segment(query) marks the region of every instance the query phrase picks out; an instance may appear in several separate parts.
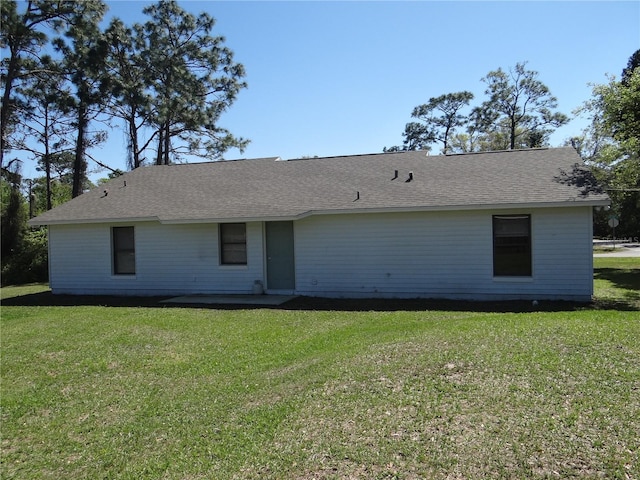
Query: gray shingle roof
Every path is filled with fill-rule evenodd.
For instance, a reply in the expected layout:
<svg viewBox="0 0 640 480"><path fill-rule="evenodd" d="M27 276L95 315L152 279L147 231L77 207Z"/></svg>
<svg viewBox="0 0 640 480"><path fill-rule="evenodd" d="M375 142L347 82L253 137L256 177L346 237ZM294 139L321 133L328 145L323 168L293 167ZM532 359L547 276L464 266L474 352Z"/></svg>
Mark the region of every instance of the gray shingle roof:
<svg viewBox="0 0 640 480"><path fill-rule="evenodd" d="M420 151L280 161L276 158L140 167L33 219L32 224L43 224L146 220L158 220L163 222L242 221L268 219L292 219L320 213L343 213L365 211L503 208L574 204L603 205L608 203L607 195L596 192L586 193L583 187L585 178L581 160L572 148L555 148L438 156L429 156ZM407 182L411 171L414 179ZM394 179L396 169L399 177Z"/></svg>

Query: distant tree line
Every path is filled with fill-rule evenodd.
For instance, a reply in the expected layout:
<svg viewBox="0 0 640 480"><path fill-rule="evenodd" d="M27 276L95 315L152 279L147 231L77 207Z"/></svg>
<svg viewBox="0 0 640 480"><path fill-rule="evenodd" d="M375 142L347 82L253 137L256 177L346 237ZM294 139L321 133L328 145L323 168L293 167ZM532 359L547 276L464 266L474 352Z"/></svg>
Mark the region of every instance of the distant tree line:
<svg viewBox="0 0 640 480"><path fill-rule="evenodd" d="M403 146L384 147L383 151L421 150L430 151L434 144L440 144L442 154L542 147L548 144L549 135L558 127L567 123L569 119L566 115L556 111L557 101L545 84L538 79L538 72L526 69L526 61L506 71L500 68L487 74L481 81L486 84L486 100L474 107L470 106L475 95L468 91L449 93L430 98L427 103L416 106L410 116L416 120L406 124L403 134Z"/></svg>
<svg viewBox="0 0 640 480"><path fill-rule="evenodd" d="M549 138L555 129L567 123L570 117L557 111L557 100L533 70L528 70L525 61L506 71L499 68L481 79L486 85L486 100L472 107L474 95L468 91L449 93L430 98L427 103L416 106L411 113L412 120L405 125L402 144L383 148L385 152L412 150L430 151L437 144L442 154L533 148L549 146ZM630 57L619 80L611 75L607 84L594 85L591 98L572 114L590 118L589 127L580 135L566 140L565 144L572 145L612 200L611 209L595 212L595 235L606 237L613 234L607 222L613 215L621 221L616 231L618 238L640 238L640 49ZM584 179L573 179L585 188Z"/></svg>

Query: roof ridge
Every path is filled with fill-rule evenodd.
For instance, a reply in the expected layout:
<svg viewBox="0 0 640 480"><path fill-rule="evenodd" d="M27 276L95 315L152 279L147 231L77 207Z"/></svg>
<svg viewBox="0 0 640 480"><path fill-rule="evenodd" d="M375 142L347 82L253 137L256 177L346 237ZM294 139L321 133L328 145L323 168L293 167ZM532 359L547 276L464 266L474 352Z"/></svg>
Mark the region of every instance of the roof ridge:
<svg viewBox="0 0 640 480"><path fill-rule="evenodd" d="M383 152L363 153L359 154L339 155L321 156L307 157L295 158L287 159L288 162L312 160L330 159L341 158L348 158L370 156L396 155L403 154L416 153L425 152L426 155L429 155L427 151L421 150L405 150L407 151L387 152ZM442 156L440 155L433 155L436 156Z"/></svg>
<svg viewBox="0 0 640 480"><path fill-rule="evenodd" d="M220 164L236 162L251 161L282 161L281 157L277 156L272 156L268 157L243 158L231 159L223 159L202 161L186 162L179 162L167 164L158 165L153 163L149 164L142 165L142 167L154 167L158 166L163 167L191 166L204 165ZM132 172L139 169L137 168L124 173Z"/></svg>
<svg viewBox="0 0 640 480"><path fill-rule="evenodd" d="M434 157L443 157L469 155L489 154L508 153L531 151L543 151L552 149L571 148L571 147L564 146L562 147L537 147L513 149L493 150L469 152L461 152L441 154L443 153L433 154L426 150L406 150L390 152L378 152L355 154L305 157L293 158L284 161L298 161L313 160L343 158L348 158L368 156L396 155L400 155L412 153L424 153L425 156Z"/></svg>
<svg viewBox="0 0 640 480"><path fill-rule="evenodd" d="M527 151L541 151L548 150L552 148L567 148L565 147L532 147L530 148L509 149L499 150L478 151L470 152L465 152L447 153L443 155L446 156L471 155L484 154L510 153L516 152Z"/></svg>

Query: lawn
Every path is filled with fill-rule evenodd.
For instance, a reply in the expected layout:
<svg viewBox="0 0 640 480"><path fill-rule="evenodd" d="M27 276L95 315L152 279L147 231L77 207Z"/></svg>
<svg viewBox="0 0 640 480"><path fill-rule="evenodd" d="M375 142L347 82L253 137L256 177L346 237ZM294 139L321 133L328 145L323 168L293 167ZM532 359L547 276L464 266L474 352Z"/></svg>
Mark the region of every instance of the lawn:
<svg viewBox="0 0 640 480"><path fill-rule="evenodd" d="M640 258L610 257L594 258L594 287L597 304L622 309L628 308L640 310Z"/></svg>
<svg viewBox="0 0 640 480"><path fill-rule="evenodd" d="M495 312L470 309L371 311L256 309L234 310L134 307L3 306L1 320L2 369L1 374L1 478L6 479L95 479L289 479L640 478L640 262L636 259L596 259L596 302L589 306L571 306L538 312ZM3 298L41 291L41 286L2 289Z"/></svg>

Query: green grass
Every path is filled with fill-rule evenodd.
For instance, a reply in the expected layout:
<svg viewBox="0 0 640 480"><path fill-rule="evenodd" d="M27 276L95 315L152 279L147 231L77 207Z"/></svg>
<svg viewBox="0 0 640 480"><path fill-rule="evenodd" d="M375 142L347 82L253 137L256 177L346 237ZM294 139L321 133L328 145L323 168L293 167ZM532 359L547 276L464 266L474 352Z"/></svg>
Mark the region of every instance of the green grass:
<svg viewBox="0 0 640 480"><path fill-rule="evenodd" d="M29 285L9 286L0 288L0 299L2 300L15 297L40 293L48 291L49 289L48 285L44 284L27 284Z"/></svg>
<svg viewBox="0 0 640 480"><path fill-rule="evenodd" d="M1 477L5 479L159 479L246 479L591 478L640 479L640 311L636 310L639 260L596 258L596 304L592 307L550 312L488 313L467 311L371 312L80 307L2 307ZM21 294L23 287L2 290L3 299ZM626 311L606 308L622 304Z"/></svg>
<svg viewBox="0 0 640 480"><path fill-rule="evenodd" d="M594 246L593 248L593 252L594 254L599 253L613 253L620 252L625 250L625 248L621 246L605 245L607 246Z"/></svg>
<svg viewBox="0 0 640 480"><path fill-rule="evenodd" d="M640 310L640 258L634 257L601 257L599 258L594 258L594 296L597 304L610 308L629 309Z"/></svg>

